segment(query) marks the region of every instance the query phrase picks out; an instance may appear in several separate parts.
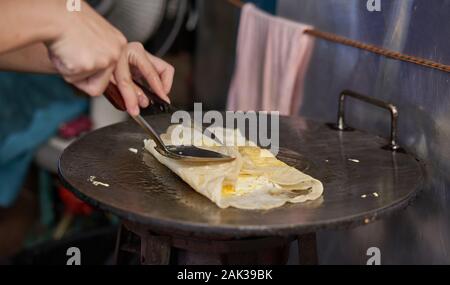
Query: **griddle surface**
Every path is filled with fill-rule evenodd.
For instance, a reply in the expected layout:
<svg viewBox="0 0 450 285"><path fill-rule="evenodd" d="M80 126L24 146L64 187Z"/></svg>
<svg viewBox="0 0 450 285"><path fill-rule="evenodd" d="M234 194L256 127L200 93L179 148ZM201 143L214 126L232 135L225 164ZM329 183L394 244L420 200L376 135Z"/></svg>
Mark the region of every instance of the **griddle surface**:
<svg viewBox="0 0 450 285"><path fill-rule="evenodd" d="M88 134L75 142L64 151L59 162L60 177L68 188L85 201L128 220L151 226L158 231L167 231L196 236L231 237L293 235L332 227L357 225L370 222L383 215L406 206L422 186L424 178L422 166L413 156L405 153L395 153L382 149L388 140L360 131L342 132L332 130L323 123L295 117L280 117L280 147L279 159L322 181L324 185L324 193L322 199L300 204L289 204L275 209L263 211L241 210L233 208L221 209L191 188L167 168L143 150L143 139L147 137L134 122L126 122L103 128ZM156 115L145 118L162 131L167 128L169 120L168 115ZM98 181L108 183L111 187L95 186L88 179L94 175ZM138 148L138 154L132 153L129 148Z"/></svg>

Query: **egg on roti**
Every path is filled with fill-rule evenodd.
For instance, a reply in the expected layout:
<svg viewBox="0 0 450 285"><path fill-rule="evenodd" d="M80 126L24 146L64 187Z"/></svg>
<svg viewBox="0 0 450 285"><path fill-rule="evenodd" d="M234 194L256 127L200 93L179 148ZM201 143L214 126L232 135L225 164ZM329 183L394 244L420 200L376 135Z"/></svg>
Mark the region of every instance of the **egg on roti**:
<svg viewBox="0 0 450 285"><path fill-rule="evenodd" d="M194 137L189 136L183 137L183 130L187 126L177 125L173 125L160 137L166 145L178 144L190 144L191 142L198 147L211 150L235 157L234 161L222 163L200 163L185 162L168 158L160 154L155 149L156 143L150 139L144 141L145 147L159 162L165 165L199 193L205 196L221 208L232 207L251 210L256 209L265 210L281 206L288 202L295 203L318 199L322 195L323 189L322 183L318 180L277 159L270 151L259 148L255 143L246 140L237 129L216 129L210 132L216 133L221 130L224 135L223 140L225 146L222 146L196 129L192 130L191 134L195 134ZM245 146L233 145L238 139L246 141Z"/></svg>

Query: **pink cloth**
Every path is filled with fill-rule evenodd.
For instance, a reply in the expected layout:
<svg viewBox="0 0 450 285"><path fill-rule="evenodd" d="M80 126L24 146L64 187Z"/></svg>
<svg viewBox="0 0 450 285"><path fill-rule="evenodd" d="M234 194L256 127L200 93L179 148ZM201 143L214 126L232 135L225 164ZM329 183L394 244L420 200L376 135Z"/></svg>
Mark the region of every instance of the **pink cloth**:
<svg viewBox="0 0 450 285"><path fill-rule="evenodd" d="M312 37L304 34L304 30L312 27L268 14L258 9L252 4L246 4L242 9L239 29L235 69L228 96L227 109L234 111L238 110L247 111L279 111L281 115L297 114L302 102L304 79L305 75L313 49L314 41Z"/></svg>

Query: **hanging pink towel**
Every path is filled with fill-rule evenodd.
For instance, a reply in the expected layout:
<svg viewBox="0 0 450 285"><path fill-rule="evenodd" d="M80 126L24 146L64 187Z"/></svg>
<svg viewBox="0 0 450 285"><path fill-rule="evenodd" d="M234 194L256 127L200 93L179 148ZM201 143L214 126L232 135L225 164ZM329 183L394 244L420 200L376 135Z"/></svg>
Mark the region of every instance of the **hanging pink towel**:
<svg viewBox="0 0 450 285"><path fill-rule="evenodd" d="M241 14L237 46L236 63L232 81L228 96L227 109L234 111L240 110L245 111L279 111L281 115L296 114L302 104L304 80L305 75L313 49L314 42L313 38L303 33L305 29L309 29L313 27L268 14L258 9L252 4L246 4L242 9Z"/></svg>

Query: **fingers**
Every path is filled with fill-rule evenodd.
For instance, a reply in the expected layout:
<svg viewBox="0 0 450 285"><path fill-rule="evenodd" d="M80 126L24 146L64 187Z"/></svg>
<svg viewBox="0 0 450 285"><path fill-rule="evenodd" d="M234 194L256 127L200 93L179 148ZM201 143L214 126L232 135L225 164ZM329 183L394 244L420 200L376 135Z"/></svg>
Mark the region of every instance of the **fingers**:
<svg viewBox="0 0 450 285"><path fill-rule="evenodd" d="M129 57L130 63L136 67L153 90L159 97L168 103L170 103L170 99L168 98L167 93L164 88L159 74L148 57L147 56L147 52L142 48L140 48L131 53L130 53Z"/></svg>
<svg viewBox="0 0 450 285"><path fill-rule="evenodd" d="M161 59L152 55L149 53L147 53L147 56L154 66L156 70L160 76L163 86L164 92L169 93L171 89L173 83L173 79L175 70L173 66Z"/></svg>
<svg viewBox="0 0 450 285"><path fill-rule="evenodd" d="M101 95L106 88L108 84L113 71L113 67L109 67L92 75L72 83L72 84L78 88L91 96L97 96Z"/></svg>
<svg viewBox="0 0 450 285"><path fill-rule="evenodd" d="M140 111L139 106L138 96L136 96L137 92L136 87L133 82L132 79L129 67L128 59L125 53L119 60L117 64L114 72L114 76L115 80L125 102L127 110L130 115L134 116L138 115ZM142 92L142 90L139 91Z"/></svg>
<svg viewBox="0 0 450 285"><path fill-rule="evenodd" d="M132 71L137 71L135 75L137 75L148 83L149 87L163 100L169 103L171 102L167 95L171 88L173 83L174 69L171 65L160 59L148 53L140 43L129 43L126 49L114 64L106 65L110 62L106 61L99 67L106 66L102 69L87 69L77 72L69 74L65 74L64 78L69 82L72 83L80 89L92 96L97 96L103 93L107 85L110 81L116 84L123 97L128 113L133 116L139 115L140 107L145 108L151 103L141 88L134 83Z"/></svg>
<svg viewBox="0 0 450 285"><path fill-rule="evenodd" d="M138 102L141 108L145 108L149 106L149 100L148 98L140 87L133 83L134 88L138 99Z"/></svg>
<svg viewBox="0 0 450 285"><path fill-rule="evenodd" d="M92 70L84 73L80 73L67 75L63 75L64 79L69 83L73 83L72 84L83 81L94 75L98 73L101 73L101 70Z"/></svg>
<svg viewBox="0 0 450 285"><path fill-rule="evenodd" d="M149 106L150 102L148 98L140 87L133 83L133 88L138 99L139 106L142 108L145 108ZM117 86L118 84L113 74L110 79L110 82Z"/></svg>

